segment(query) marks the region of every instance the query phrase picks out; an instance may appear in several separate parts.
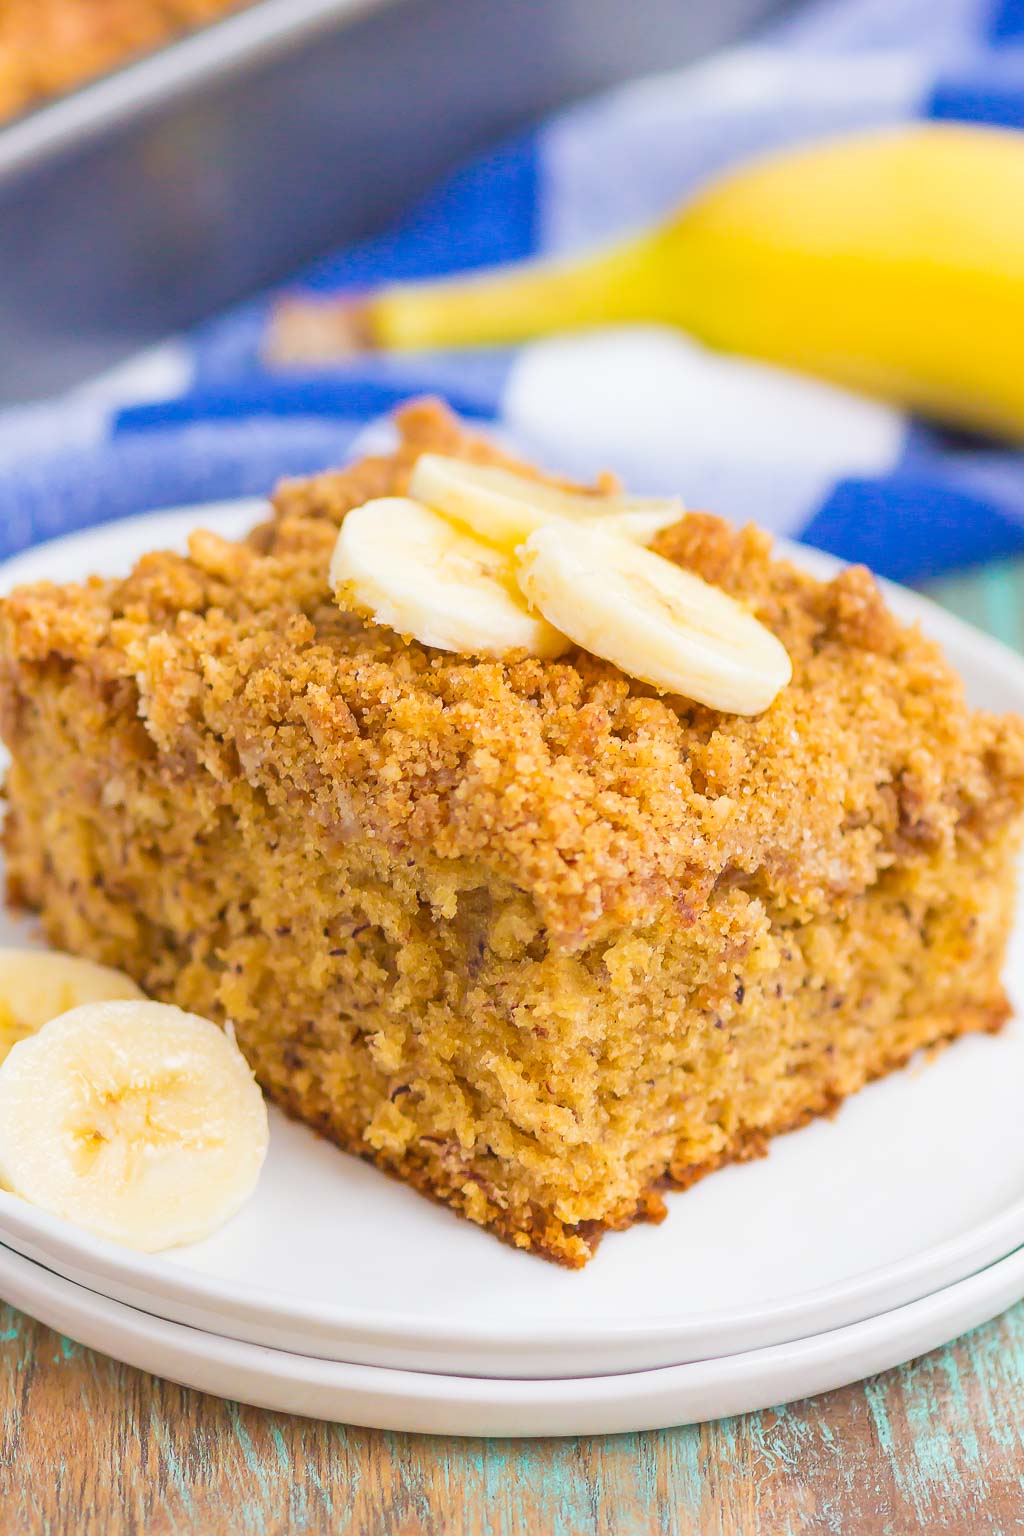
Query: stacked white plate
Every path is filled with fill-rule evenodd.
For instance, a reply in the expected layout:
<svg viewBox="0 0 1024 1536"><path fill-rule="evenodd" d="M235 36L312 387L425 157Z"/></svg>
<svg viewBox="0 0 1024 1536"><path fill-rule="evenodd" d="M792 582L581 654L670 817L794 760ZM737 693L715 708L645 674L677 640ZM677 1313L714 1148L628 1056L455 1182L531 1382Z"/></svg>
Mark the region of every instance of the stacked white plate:
<svg viewBox="0 0 1024 1536"><path fill-rule="evenodd" d="M1024 1025L1015 1021L997 1037L978 1037L866 1089L829 1120L777 1141L766 1160L725 1170L671 1201L667 1222L608 1237L588 1269L572 1274L519 1253L274 1114L270 1154L255 1198L226 1229L202 1244L154 1257L121 1249L0 1193L0 1296L91 1347L184 1384L268 1407L393 1429L479 1435L602 1433L659 1427L759 1408L845 1384L942 1344L1024 1296L1024 1138L1020 1134L1020 1085L1024 1079ZM199 522L231 532L253 520L252 503L137 518L39 548L8 563L0 584L122 569L142 550L174 543ZM891 589L892 605L939 637L979 705L1024 711L1024 665L1008 651L910 594ZM1011 994L1024 1005L1024 921L1020 922L1007 972ZM25 942L26 929L8 920L0 942ZM820 571L834 568L823 556L800 551L798 558Z"/></svg>

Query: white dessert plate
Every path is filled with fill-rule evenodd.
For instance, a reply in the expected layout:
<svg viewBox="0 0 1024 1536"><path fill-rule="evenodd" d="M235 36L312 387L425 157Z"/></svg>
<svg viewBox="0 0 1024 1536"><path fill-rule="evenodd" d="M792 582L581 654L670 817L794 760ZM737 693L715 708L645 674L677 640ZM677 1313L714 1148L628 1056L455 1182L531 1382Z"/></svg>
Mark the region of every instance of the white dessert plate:
<svg viewBox="0 0 1024 1536"><path fill-rule="evenodd" d="M387 1430L466 1436L596 1435L658 1429L759 1410L836 1389L925 1353L991 1319L1024 1294L1024 1248L965 1280L905 1306L837 1330L775 1346L677 1366L617 1375L544 1380L488 1379L347 1364L244 1343L157 1318L82 1288L0 1245L0 1297L75 1340L137 1368L199 1390L268 1409Z"/></svg>
<svg viewBox="0 0 1024 1536"><path fill-rule="evenodd" d="M961 1280L1024 1245L1024 1139L1020 1134L1020 1085L1024 1078L1024 1026L1015 1020L1000 1036L967 1039L930 1064L917 1063L852 1098L836 1117L775 1141L767 1160L723 1170L670 1202L666 1223L609 1236L586 1271L572 1274L516 1251L275 1114L269 1159L254 1199L227 1228L202 1244L152 1257L119 1248L4 1194L0 1195L0 1241L78 1283L159 1317L256 1345L371 1366L479 1377L584 1377L676 1365L785 1343L869 1319ZM176 543L199 523L232 533L251 522L260 504L247 503L155 514L91 530L21 555L0 570L0 584L124 569L143 550ZM937 636L965 677L975 703L1024 711L1024 663L1004 648L912 594L891 588L893 607ZM1024 1004L1024 921L1019 923L1007 974L1012 996ZM820 573L835 570L835 562L807 550L793 555ZM28 926L7 919L0 942L22 942Z"/></svg>

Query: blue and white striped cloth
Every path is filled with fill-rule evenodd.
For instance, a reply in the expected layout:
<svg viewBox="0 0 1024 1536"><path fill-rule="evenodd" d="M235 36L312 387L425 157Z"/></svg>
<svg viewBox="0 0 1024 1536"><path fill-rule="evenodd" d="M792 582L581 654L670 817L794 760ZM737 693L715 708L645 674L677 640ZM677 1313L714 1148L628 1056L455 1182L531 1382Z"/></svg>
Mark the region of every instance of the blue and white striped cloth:
<svg viewBox="0 0 1024 1536"><path fill-rule="evenodd" d="M556 338L513 350L367 358L313 375L272 375L260 366L257 347L269 300L233 311L63 399L0 415L0 555L66 531L150 508L265 492L280 475L309 472L342 461L367 422L410 393L434 390L474 417L492 420L544 463L581 475L612 467L638 492L680 492L688 503L764 524L908 581L1024 548L1024 456L992 445L954 438L871 401L765 366L710 353L670 329L631 327ZM755 46L737 49L684 71L644 79L570 110L465 168L392 234L330 257L296 284L317 292L571 249L651 220L678 204L706 179L755 152L843 130L924 118L956 118L1024 128L1024 0L816 0Z"/></svg>

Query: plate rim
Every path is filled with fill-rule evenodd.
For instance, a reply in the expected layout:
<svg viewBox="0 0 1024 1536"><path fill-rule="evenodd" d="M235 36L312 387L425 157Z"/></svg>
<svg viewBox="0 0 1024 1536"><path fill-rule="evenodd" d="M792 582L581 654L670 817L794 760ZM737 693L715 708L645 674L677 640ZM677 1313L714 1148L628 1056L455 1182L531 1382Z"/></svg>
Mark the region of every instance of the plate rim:
<svg viewBox="0 0 1024 1536"><path fill-rule="evenodd" d="M369 1367L398 1368L395 1358L427 1360L475 1355L480 1376L490 1374L485 1355L528 1371L523 1355L556 1355L551 1373L567 1358L576 1361L580 1375L605 1373L583 1368L587 1357L624 1358L635 1351L646 1369L756 1348L772 1347L824 1330L850 1326L943 1289L1003 1258L1024 1241L1024 1194L981 1223L903 1259L850 1274L844 1280L753 1309L703 1313L699 1320L595 1318L567 1340L564 1319L547 1324L506 1319L499 1333L493 1323L438 1324L410 1313L376 1314L352 1305L320 1304L301 1311L287 1292L250 1283L242 1295L225 1279L175 1264L162 1256L135 1253L30 1206L0 1190L0 1239L31 1261L53 1266L73 1284L90 1275L118 1302L174 1322L176 1326L244 1326L262 1336L232 1334L240 1343L281 1349L281 1338L299 1334L321 1348L328 1341ZM93 544L97 537L141 534L156 521L175 519L182 529L212 518L254 517L268 504L261 498L249 497L156 509L94 525L33 545L0 562L0 592L49 547ZM919 622L1024 696L1024 658L920 594L881 579L886 596L902 616ZM778 537L776 548L817 575L832 575L847 563L830 554ZM456 1375L468 1369L463 1362L444 1373Z"/></svg>
<svg viewBox="0 0 1024 1536"><path fill-rule="evenodd" d="M79 1342L132 1366L190 1388L267 1409L387 1430L473 1437L577 1436L656 1430L762 1410L857 1382L948 1344L962 1334L993 1319L1024 1296L1024 1248L944 1289L857 1323L790 1342L713 1359L597 1377L523 1380L444 1375L331 1361L245 1343L148 1315L74 1283L0 1245L0 1294L8 1302Z"/></svg>

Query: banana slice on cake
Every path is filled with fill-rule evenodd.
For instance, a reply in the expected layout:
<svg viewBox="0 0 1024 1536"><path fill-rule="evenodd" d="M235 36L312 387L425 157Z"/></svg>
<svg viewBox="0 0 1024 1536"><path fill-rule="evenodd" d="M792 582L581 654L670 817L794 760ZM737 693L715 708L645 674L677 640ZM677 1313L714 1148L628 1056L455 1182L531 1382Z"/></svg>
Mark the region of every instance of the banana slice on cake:
<svg viewBox="0 0 1024 1536"><path fill-rule="evenodd" d="M496 466L484 465L430 453L421 455L414 466L409 488L411 496L466 526L485 540L511 552L539 527L555 519L599 524L603 528L639 544L649 543L658 532L678 521L684 512L679 499L635 498L565 491Z"/></svg>
<svg viewBox="0 0 1024 1536"><path fill-rule="evenodd" d="M547 619L580 646L659 690L678 694L717 709L745 715L758 713L768 706L793 675L789 655L778 639L731 596L664 558L589 525L559 521L537 528L520 551L520 583L527 598Z"/></svg>
<svg viewBox="0 0 1024 1536"><path fill-rule="evenodd" d="M330 585L339 603L428 646L476 657L501 657L520 650L539 657L553 657L568 648L568 641L540 615L531 611L517 584L514 562L506 554L461 529L425 505L408 498L392 497L375 499L349 512L342 523L330 566Z"/></svg>
<svg viewBox="0 0 1024 1536"><path fill-rule="evenodd" d="M145 996L132 979L122 972L70 954L17 948L1 948L0 953L0 1063L16 1042L33 1034L51 1019L82 1004L110 1000L141 999Z"/></svg>
<svg viewBox="0 0 1024 1536"><path fill-rule="evenodd" d="M253 1191L268 1145L267 1110L249 1067L231 1039L212 1022L169 1006L144 1000L89 1003L65 1013L13 1047L0 1069L0 1183L27 1201L105 1237L146 1252L202 1239L227 1220Z"/></svg>

